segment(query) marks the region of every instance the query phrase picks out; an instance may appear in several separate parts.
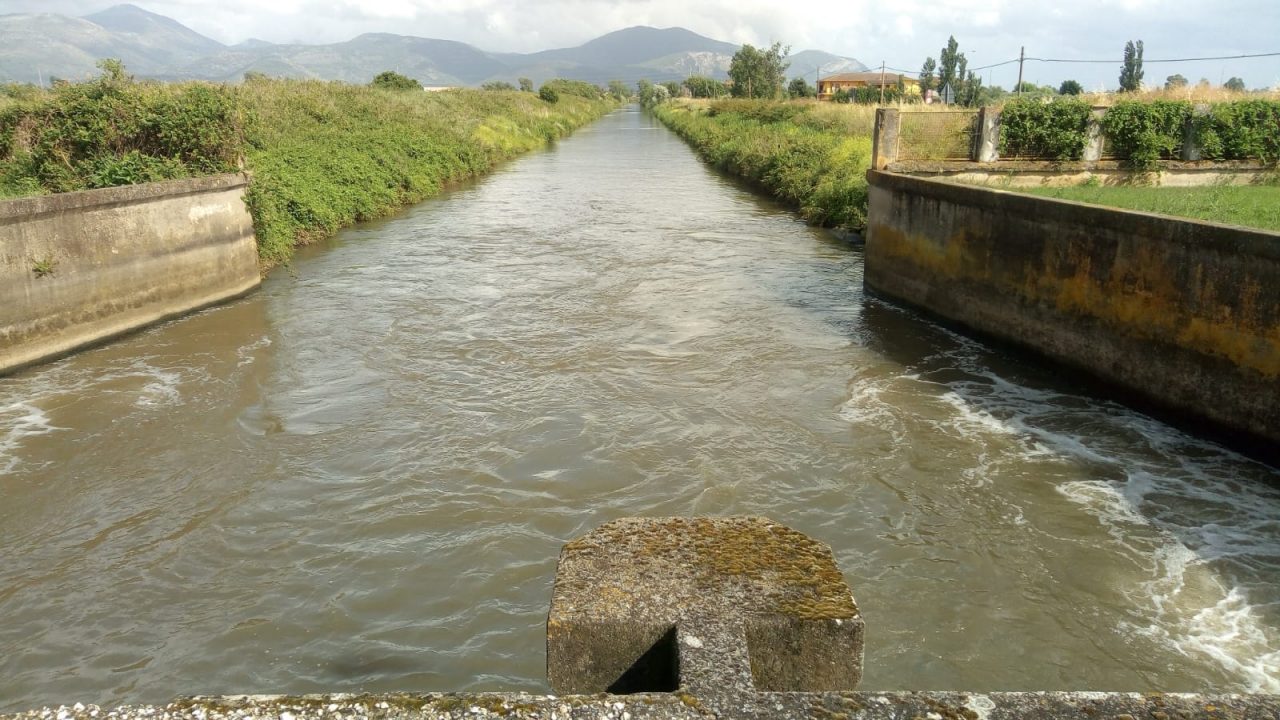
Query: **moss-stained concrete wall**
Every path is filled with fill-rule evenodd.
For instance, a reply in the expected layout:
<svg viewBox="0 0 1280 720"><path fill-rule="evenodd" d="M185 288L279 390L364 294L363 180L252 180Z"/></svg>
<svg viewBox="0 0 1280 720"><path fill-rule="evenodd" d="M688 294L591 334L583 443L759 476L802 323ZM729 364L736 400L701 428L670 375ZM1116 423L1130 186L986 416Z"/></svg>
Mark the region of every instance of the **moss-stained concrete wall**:
<svg viewBox="0 0 1280 720"><path fill-rule="evenodd" d="M1016 194L870 170L870 199L865 279L872 291L919 307L989 335L1011 341L1125 387L1157 403L1274 442L1280 438L1280 234Z"/></svg>
<svg viewBox="0 0 1280 720"><path fill-rule="evenodd" d="M70 351L155 322L243 294L261 283L252 222L243 200L247 180L238 174L88 191L0 202L0 373L64 354Z"/></svg>

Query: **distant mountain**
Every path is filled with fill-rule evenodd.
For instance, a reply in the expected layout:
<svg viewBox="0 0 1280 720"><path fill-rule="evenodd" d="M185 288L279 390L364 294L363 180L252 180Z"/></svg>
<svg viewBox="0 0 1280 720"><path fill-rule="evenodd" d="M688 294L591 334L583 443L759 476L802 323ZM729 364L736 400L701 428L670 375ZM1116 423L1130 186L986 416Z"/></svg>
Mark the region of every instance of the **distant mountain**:
<svg viewBox="0 0 1280 720"><path fill-rule="evenodd" d="M223 45L199 34L166 17L148 12L132 5L122 5L84 18L73 18L54 14L0 15L0 79L27 82L47 81L52 75L68 79L79 79L96 74L95 62L103 58L122 59L132 73L144 76L163 76L184 65L223 49Z"/></svg>
<svg viewBox="0 0 1280 720"><path fill-rule="evenodd" d="M630 83L646 78L655 81L679 80L694 74L725 78L732 56L740 47L679 28L634 27L612 32L579 46L525 54L489 53L460 42L381 33L365 34L346 42L322 45L276 44L254 39L227 47L168 18L132 5L120 5L79 19L53 14L0 16L0 81L46 82L51 75L75 80L96 74L95 61L109 57L122 59L131 73L142 77L237 81L250 71L273 76L328 79L364 84L384 70L394 70L430 85L476 85L495 80L513 82L524 76L538 83L557 76L603 84L615 79ZM812 50L792 55L790 76L811 77L819 63L824 73L866 69L859 61Z"/></svg>
<svg viewBox="0 0 1280 720"><path fill-rule="evenodd" d="M803 77L812 84L816 84L815 77L847 72L862 72L868 70L867 66L855 59L838 56L826 52L815 50L806 50L790 55L787 59L790 64L787 73L788 78Z"/></svg>

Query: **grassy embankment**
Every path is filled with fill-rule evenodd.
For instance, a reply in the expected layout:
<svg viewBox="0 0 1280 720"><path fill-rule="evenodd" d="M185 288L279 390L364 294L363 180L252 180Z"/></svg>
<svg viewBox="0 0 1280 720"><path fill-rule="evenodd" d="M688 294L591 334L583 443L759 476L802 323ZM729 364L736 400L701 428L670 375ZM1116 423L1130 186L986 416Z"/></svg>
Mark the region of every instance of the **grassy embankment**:
<svg viewBox="0 0 1280 720"><path fill-rule="evenodd" d="M1255 185L1250 186L1174 187L1114 186L1083 186L1052 188L1019 189L1016 191L1040 196L1244 226L1280 232L1280 185Z"/></svg>
<svg viewBox="0 0 1280 720"><path fill-rule="evenodd" d="M682 100L656 106L653 111L660 120L691 144L702 158L720 169L742 178L794 208L811 224L859 230L865 228L867 213L867 185L865 176L870 164L876 107L864 105L792 101L786 102L731 100L706 101ZM903 127L904 142L911 142L921 159L941 158L952 152L955 139L966 136L967 115L956 120L945 119L939 132L925 132L925 128ZM926 107L920 112L935 112Z"/></svg>
<svg viewBox="0 0 1280 720"><path fill-rule="evenodd" d="M371 219L435 194L447 183L473 177L518 154L543 146L617 107L613 101L561 93L558 102L548 103L531 93L464 90L435 93L384 90L338 83L257 79L237 87L197 83L167 84L133 82L118 68L108 68L101 79L46 91L17 87L0 89L0 198L103 187L235 171L242 165L254 175L248 195L264 266L288 260L295 246L324 237L354 222Z"/></svg>
<svg viewBox="0 0 1280 720"><path fill-rule="evenodd" d="M874 110L863 106L808 103L780 103L760 101L726 100L718 101L678 101L656 106L653 113L665 124L690 143L703 159L722 170L744 179L796 209L806 221L818 225L859 229L866 224L867 192L865 173L870 163Z"/></svg>

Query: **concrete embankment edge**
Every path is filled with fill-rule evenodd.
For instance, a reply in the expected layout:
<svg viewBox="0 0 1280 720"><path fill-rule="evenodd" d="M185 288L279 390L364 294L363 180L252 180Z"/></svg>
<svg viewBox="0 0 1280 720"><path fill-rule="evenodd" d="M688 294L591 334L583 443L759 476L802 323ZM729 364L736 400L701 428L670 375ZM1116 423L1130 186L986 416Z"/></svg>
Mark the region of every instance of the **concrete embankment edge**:
<svg viewBox="0 0 1280 720"><path fill-rule="evenodd" d="M58 357L130 331L243 295L261 283L253 224L243 199L248 179L234 174L62 194L0 202L0 374Z"/></svg>
<svg viewBox="0 0 1280 720"><path fill-rule="evenodd" d="M1207 420L1253 441L1280 442L1280 313L1280 234L1024 195L870 170L870 203L864 274L870 291L909 304L979 332L1025 347L1126 389L1159 406Z"/></svg>
<svg viewBox="0 0 1280 720"><path fill-rule="evenodd" d="M207 697L179 700L167 706L129 706L109 709L82 705L47 708L0 716L0 720L448 720L495 718L523 718L527 720L705 720L724 717L745 720L903 720L909 718L955 720L1098 720L1102 718L1132 718L1230 720L1259 720L1280 718L1280 695L1222 695L1067 692L1021 692L999 693L923 692L759 693L732 707L717 711L706 707L698 695L679 692L628 695L552 696L495 693Z"/></svg>

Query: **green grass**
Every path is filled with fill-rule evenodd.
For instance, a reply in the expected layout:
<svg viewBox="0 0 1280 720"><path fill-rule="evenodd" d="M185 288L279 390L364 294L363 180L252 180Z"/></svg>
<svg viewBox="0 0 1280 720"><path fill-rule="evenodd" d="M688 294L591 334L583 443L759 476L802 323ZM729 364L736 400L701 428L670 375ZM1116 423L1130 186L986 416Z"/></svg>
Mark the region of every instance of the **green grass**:
<svg viewBox="0 0 1280 720"><path fill-rule="evenodd" d="M800 211L805 220L816 225L860 229L866 226L867 186L865 175L870 163L871 145L870 126L860 118L847 118L812 104L733 100L708 104L693 102L656 105L654 115L690 143L704 160L723 170L744 179Z"/></svg>
<svg viewBox="0 0 1280 720"><path fill-rule="evenodd" d="M203 83L170 84L133 82L116 63L100 79L43 91L23 86L0 86L0 199L248 170L252 176L247 198L264 266L287 261L297 245L325 237L350 224L380 216L438 193L446 184L474 177L521 153L544 146L616 107L615 101L563 92L556 103L543 102L533 93L466 90L430 93L418 90L396 91L332 82L255 79L235 87Z"/></svg>
<svg viewBox="0 0 1280 720"><path fill-rule="evenodd" d="M1224 223L1280 232L1280 185L1253 185L1180 188L1122 186L1081 186L1058 188L1019 189L1018 191L1040 196Z"/></svg>
<svg viewBox="0 0 1280 720"><path fill-rule="evenodd" d="M269 262L286 260L295 244L326 236L347 225L386 214L402 206L436 194L445 184L482 174L503 161L564 136L615 107L612 102L565 95L551 105L531 93L464 90L434 93L385 91L336 83L296 81L262 81L245 84L239 91L254 117L248 133L247 167L255 176L248 195L262 257Z"/></svg>

